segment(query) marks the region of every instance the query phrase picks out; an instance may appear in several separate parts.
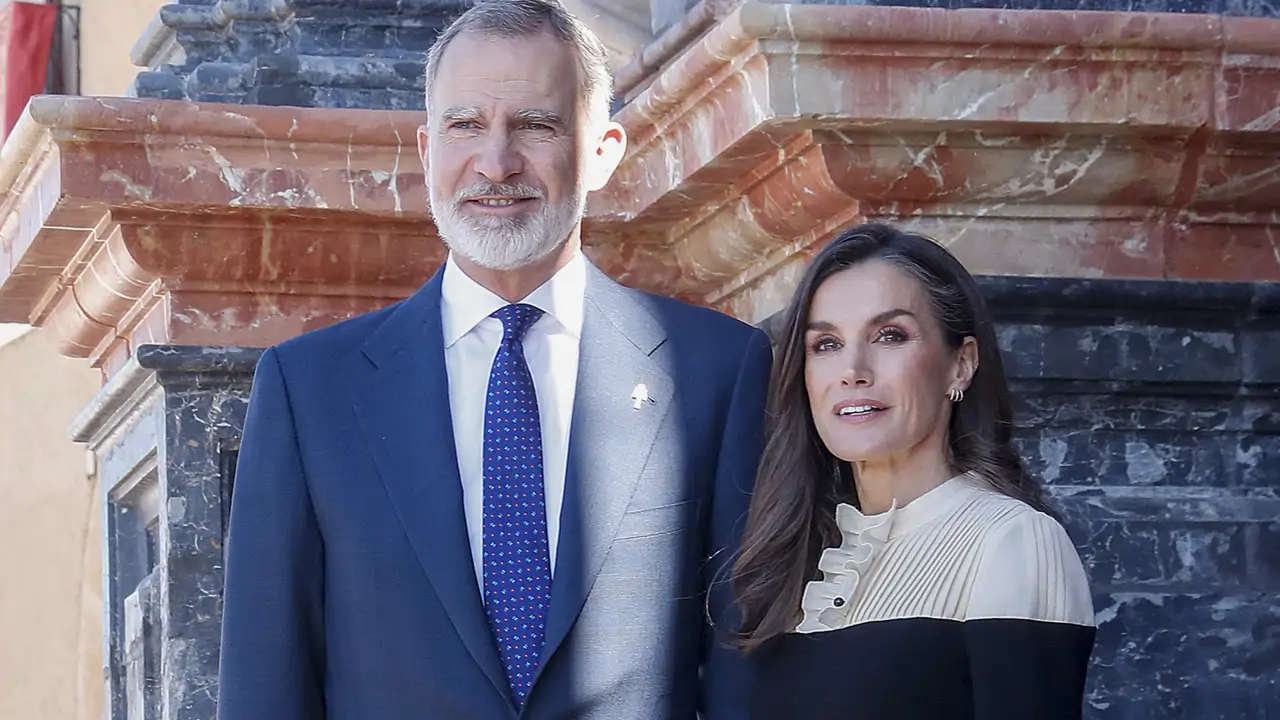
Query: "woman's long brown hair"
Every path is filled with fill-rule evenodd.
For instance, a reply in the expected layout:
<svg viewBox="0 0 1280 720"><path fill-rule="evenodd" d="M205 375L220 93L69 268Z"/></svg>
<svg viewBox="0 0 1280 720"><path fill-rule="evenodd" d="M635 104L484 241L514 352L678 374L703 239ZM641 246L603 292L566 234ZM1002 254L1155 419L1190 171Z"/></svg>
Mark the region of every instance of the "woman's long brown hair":
<svg viewBox="0 0 1280 720"><path fill-rule="evenodd" d="M968 335L976 339L980 362L962 402L954 405L946 440L955 472L973 472L985 478L995 489L1050 514L1040 485L1025 469L1012 444L1013 419L1010 395L991 318L975 280L954 256L931 239L880 224L865 224L844 231L818 254L807 269L786 312L771 381L765 442L740 554L733 571L733 586L743 617L736 644L748 652L773 637L791 631L800 620L804 584L819 577L817 566L821 550L841 542L834 514L840 501L858 506L851 466L833 456L820 439L812 418L805 383L805 327L815 291L830 275L871 260L888 261L918 280L925 289L948 346L957 350Z"/></svg>

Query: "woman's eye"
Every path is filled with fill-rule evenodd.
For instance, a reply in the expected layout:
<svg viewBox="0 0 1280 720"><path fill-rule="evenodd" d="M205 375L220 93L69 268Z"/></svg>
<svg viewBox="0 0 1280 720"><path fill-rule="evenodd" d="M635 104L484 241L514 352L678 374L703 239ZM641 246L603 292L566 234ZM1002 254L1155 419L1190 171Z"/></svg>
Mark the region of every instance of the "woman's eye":
<svg viewBox="0 0 1280 720"><path fill-rule="evenodd" d="M891 343L904 342L908 339L907 334L899 328L893 327L881 328L877 335L877 341L882 341Z"/></svg>
<svg viewBox="0 0 1280 720"><path fill-rule="evenodd" d="M834 338L827 336L816 339L812 344L810 349L814 352L825 352L835 350L840 347L839 341Z"/></svg>

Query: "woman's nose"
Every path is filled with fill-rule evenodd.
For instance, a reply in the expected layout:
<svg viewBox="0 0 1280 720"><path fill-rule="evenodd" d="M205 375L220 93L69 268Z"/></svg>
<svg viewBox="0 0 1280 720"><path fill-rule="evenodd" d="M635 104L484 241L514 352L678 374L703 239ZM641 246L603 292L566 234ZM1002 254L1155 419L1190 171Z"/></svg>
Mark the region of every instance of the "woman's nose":
<svg viewBox="0 0 1280 720"><path fill-rule="evenodd" d="M841 378L842 385L853 387L866 387L874 384L874 376L870 366L868 355L864 349L850 349L848 360Z"/></svg>

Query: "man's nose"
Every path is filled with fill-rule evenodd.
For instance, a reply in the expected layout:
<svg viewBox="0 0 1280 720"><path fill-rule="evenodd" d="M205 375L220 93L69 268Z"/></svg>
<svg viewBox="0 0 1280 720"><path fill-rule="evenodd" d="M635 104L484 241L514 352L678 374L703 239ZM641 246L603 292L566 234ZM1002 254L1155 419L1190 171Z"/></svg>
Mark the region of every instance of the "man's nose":
<svg viewBox="0 0 1280 720"><path fill-rule="evenodd" d="M477 154L474 160L474 170L483 176L491 182L500 183L521 172L523 163L519 153L515 150L508 134L504 132L494 132L487 137L483 146Z"/></svg>

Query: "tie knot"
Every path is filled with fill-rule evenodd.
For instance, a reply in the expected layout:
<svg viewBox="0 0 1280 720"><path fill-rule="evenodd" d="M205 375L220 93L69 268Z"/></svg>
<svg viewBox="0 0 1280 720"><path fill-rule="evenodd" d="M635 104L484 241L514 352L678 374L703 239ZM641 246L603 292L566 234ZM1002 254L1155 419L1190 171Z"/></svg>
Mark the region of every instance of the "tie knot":
<svg viewBox="0 0 1280 720"><path fill-rule="evenodd" d="M520 343L528 329L542 316L543 311L533 306L525 304L509 304L492 313L491 317L498 319L504 326L503 343Z"/></svg>

